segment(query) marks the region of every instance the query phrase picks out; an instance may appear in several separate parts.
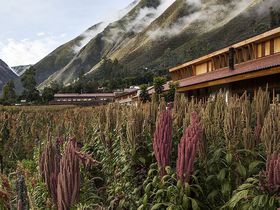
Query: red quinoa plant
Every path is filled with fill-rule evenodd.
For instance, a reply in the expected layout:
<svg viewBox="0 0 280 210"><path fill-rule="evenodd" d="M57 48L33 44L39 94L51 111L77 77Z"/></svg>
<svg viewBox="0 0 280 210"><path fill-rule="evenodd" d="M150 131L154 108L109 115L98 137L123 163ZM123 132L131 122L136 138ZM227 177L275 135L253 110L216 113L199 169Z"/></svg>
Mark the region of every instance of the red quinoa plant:
<svg viewBox="0 0 280 210"><path fill-rule="evenodd" d="M70 209L73 204L77 201L79 197L80 185L80 162L86 165L93 164L97 163L97 161L93 160L89 154L83 153L80 149L76 140L72 139L67 142L62 157L61 156L58 146L53 144L51 139L49 136L48 142L44 151L41 156L40 163L40 170L43 178L46 183L47 187L52 199L56 203L59 210L66 210Z"/></svg>
<svg viewBox="0 0 280 210"><path fill-rule="evenodd" d="M160 175L163 177L165 174L165 167L169 165L170 163L170 158L172 146L172 117L171 110L167 110L160 113L157 121L156 130L154 134L153 147L154 152L160 171Z"/></svg>
<svg viewBox="0 0 280 210"><path fill-rule="evenodd" d="M277 152L275 152L267 158L266 164L266 168L260 172L258 177L254 178L248 178L245 183L238 187L234 192L232 197L224 207L224 209L230 208L239 209L259 209L274 210L280 207L280 198L279 200L280 193L279 188L280 190L280 154Z"/></svg>
<svg viewBox="0 0 280 210"><path fill-rule="evenodd" d="M202 138L203 132L203 130L197 113L193 112L191 115L191 122L190 126L186 128L180 142L178 146L178 155L176 169L178 178L184 183L189 181L189 178L192 173L194 169L194 163L198 148L199 145L198 145Z"/></svg>
<svg viewBox="0 0 280 210"><path fill-rule="evenodd" d="M67 144L65 149L64 154L61 159L60 166L60 171L57 177L57 199L58 209L61 210L67 210L78 200L80 187L80 168L78 156L76 155L76 151L78 148L77 143L76 141L72 139Z"/></svg>
<svg viewBox="0 0 280 210"><path fill-rule="evenodd" d="M58 201L57 200L57 193L58 175L60 171L60 164L61 156L60 152L59 147L54 144L53 143L51 139L50 134L48 134L48 139L47 144L44 151L42 152L39 164L40 171L41 175L47 186L48 191L50 195L54 202Z"/></svg>
<svg viewBox="0 0 280 210"><path fill-rule="evenodd" d="M279 192L280 186L280 154L279 154L276 152L274 152L268 159L266 163L266 169L260 172L260 189L264 192L275 193Z"/></svg>

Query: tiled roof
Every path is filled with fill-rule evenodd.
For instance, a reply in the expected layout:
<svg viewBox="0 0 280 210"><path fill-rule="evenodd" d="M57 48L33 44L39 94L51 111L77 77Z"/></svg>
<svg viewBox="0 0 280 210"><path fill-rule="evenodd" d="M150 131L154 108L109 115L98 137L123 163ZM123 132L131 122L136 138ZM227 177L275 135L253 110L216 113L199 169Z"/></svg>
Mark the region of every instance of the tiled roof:
<svg viewBox="0 0 280 210"><path fill-rule="evenodd" d="M245 62L238 64L235 65L235 69L231 71L228 67L220 69L207 73L199 75L186 78L179 81L179 87L184 87L198 84L206 82L238 75L255 71L262 70L273 67L280 66L280 53L273 55L253 60Z"/></svg>
<svg viewBox="0 0 280 210"><path fill-rule="evenodd" d="M58 97L64 98L73 97L78 98L93 97L113 97L116 95L113 93L91 93L81 94L71 93L68 93L64 94L55 94L54 97L56 98L60 98Z"/></svg>

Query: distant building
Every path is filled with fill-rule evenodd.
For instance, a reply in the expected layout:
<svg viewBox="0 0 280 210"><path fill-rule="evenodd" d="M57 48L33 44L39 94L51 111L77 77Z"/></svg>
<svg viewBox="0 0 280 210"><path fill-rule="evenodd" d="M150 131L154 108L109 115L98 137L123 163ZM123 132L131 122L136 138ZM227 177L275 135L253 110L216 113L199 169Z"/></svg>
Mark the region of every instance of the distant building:
<svg viewBox="0 0 280 210"><path fill-rule="evenodd" d="M115 102L125 105L131 105L135 103L135 97L137 102L138 98L139 97L137 97L139 93L139 90L140 88L136 86L134 86L127 89L124 89L124 91L116 96L115 98Z"/></svg>
<svg viewBox="0 0 280 210"><path fill-rule="evenodd" d="M90 106L99 105L103 105L114 101L115 94L113 93L94 93L80 94L70 93L67 93L63 94L55 94L54 96L54 100L49 104L56 105L86 105Z"/></svg>
<svg viewBox="0 0 280 210"><path fill-rule="evenodd" d="M274 97L280 98L280 27L267 32L220 50L170 69L170 73L173 81L175 81L179 83L178 91L185 94L186 96L203 97L207 97L221 89L225 89L228 94L241 94L246 90L248 93L253 95L256 90L260 87L266 87L267 83L270 91Z"/></svg>

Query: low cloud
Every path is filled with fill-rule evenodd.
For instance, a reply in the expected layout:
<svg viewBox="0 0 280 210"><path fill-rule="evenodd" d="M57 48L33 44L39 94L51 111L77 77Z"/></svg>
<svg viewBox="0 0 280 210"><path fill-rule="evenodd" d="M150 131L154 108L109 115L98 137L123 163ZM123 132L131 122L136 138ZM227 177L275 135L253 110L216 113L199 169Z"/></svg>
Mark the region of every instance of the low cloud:
<svg viewBox="0 0 280 210"><path fill-rule="evenodd" d="M81 35L82 39L77 45L73 47L74 52L77 53L92 40L95 36L103 31L106 26L106 23L101 23L97 25L95 25L97 26L92 29L90 29L86 31Z"/></svg>
<svg viewBox="0 0 280 210"><path fill-rule="evenodd" d="M179 34L190 26L193 25L192 29L198 32L205 32L210 30L221 26L225 24L235 17L247 8L255 0L234 0L227 4L220 4L214 1L208 1L202 2L199 0L186 0L186 6L189 11L189 14L177 20L176 22L169 26L164 28L160 28L156 30L152 31L148 33L151 39L155 40L162 37L170 37L175 36ZM204 26L199 28L195 26L197 25ZM201 24L195 24L197 23L203 23Z"/></svg>
<svg viewBox="0 0 280 210"><path fill-rule="evenodd" d="M126 31L130 32L131 31L138 33L142 31L148 26L156 19L168 9L175 1L176 0L161 0L160 3L160 4L157 8L149 7L150 8L146 7L141 9L140 10L138 14L126 27Z"/></svg>
<svg viewBox="0 0 280 210"><path fill-rule="evenodd" d="M279 0L265 0L267 1L263 1L261 5L259 7L257 11L259 15L260 14L266 13L270 11L270 8L277 9L279 9L280 8L280 4Z"/></svg>
<svg viewBox="0 0 280 210"><path fill-rule="evenodd" d="M111 23L116 21L120 19L125 15L132 9L141 1L139 0L135 0L125 8L117 12L110 17L109 17L102 22L97 25L92 29L90 29L86 31L81 35L82 39L73 49L75 53L77 53L85 46L95 37L100 33ZM117 36L118 35L117 31L111 31L113 32L113 35ZM116 38L114 37L113 37L114 39ZM116 35L115 33L116 32Z"/></svg>
<svg viewBox="0 0 280 210"><path fill-rule="evenodd" d="M112 28L110 29L109 34L108 36L104 38L107 42L111 42L112 43L117 42L120 37L122 34L130 32L135 33L139 33L143 31L145 29L155 20L162 14L163 14L165 10L175 2L175 0L160 0L160 4L157 8L151 7L145 7L140 9L135 17L129 17L125 20L126 24L122 26L119 26L115 24L115 23L111 25Z"/></svg>
<svg viewBox="0 0 280 210"><path fill-rule="evenodd" d="M50 36L48 37L43 37L39 39L33 40L25 39L18 41L13 39L9 39L6 41L1 43L0 46L0 58L4 60L9 66L26 65L35 63L43 58L55 48L61 41L58 37Z"/></svg>
<svg viewBox="0 0 280 210"><path fill-rule="evenodd" d="M44 36L46 34L44 32L41 32L37 33L37 36Z"/></svg>

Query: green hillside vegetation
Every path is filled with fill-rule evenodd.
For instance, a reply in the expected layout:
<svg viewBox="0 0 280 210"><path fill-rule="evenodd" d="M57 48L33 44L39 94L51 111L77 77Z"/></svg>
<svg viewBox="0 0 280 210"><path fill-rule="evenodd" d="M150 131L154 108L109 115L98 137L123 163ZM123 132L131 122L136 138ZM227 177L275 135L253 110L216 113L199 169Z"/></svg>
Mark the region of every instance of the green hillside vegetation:
<svg viewBox="0 0 280 210"><path fill-rule="evenodd" d="M162 75L168 77L168 69L177 65L196 58L266 31L272 28L280 26L279 19L279 12L280 5L278 1L270 1L252 0L250 4L242 4L236 8L238 11L231 13L235 6L240 1L228 0L219 0L203 1L204 6L200 8L187 4L185 0L177 0L158 17L140 31L127 30L140 13L147 10L156 13L160 6L160 1L155 1L141 0L134 8L118 21L112 23L107 26L104 31L95 36L88 44L75 54L72 48L81 40L81 36L60 47L46 57L34 66L36 70L36 79L40 90L54 82L68 86L78 81L79 75L83 72L86 79L96 84L105 85L109 90L113 87L122 87L129 84L134 85L138 84L142 79L138 82L136 78L144 78L145 74L157 76ZM213 14L208 23L208 19L203 18L204 10L212 12L212 9L221 7L218 14ZM179 25L183 22L197 14L202 15L201 19L198 19L188 24ZM112 68L107 65L109 60L112 63L117 60L118 65ZM182 30L173 32L174 28ZM148 12L146 18L152 16ZM131 83L136 80L135 84ZM273 9L269 8L273 5ZM155 32L156 37L153 36Z"/></svg>

